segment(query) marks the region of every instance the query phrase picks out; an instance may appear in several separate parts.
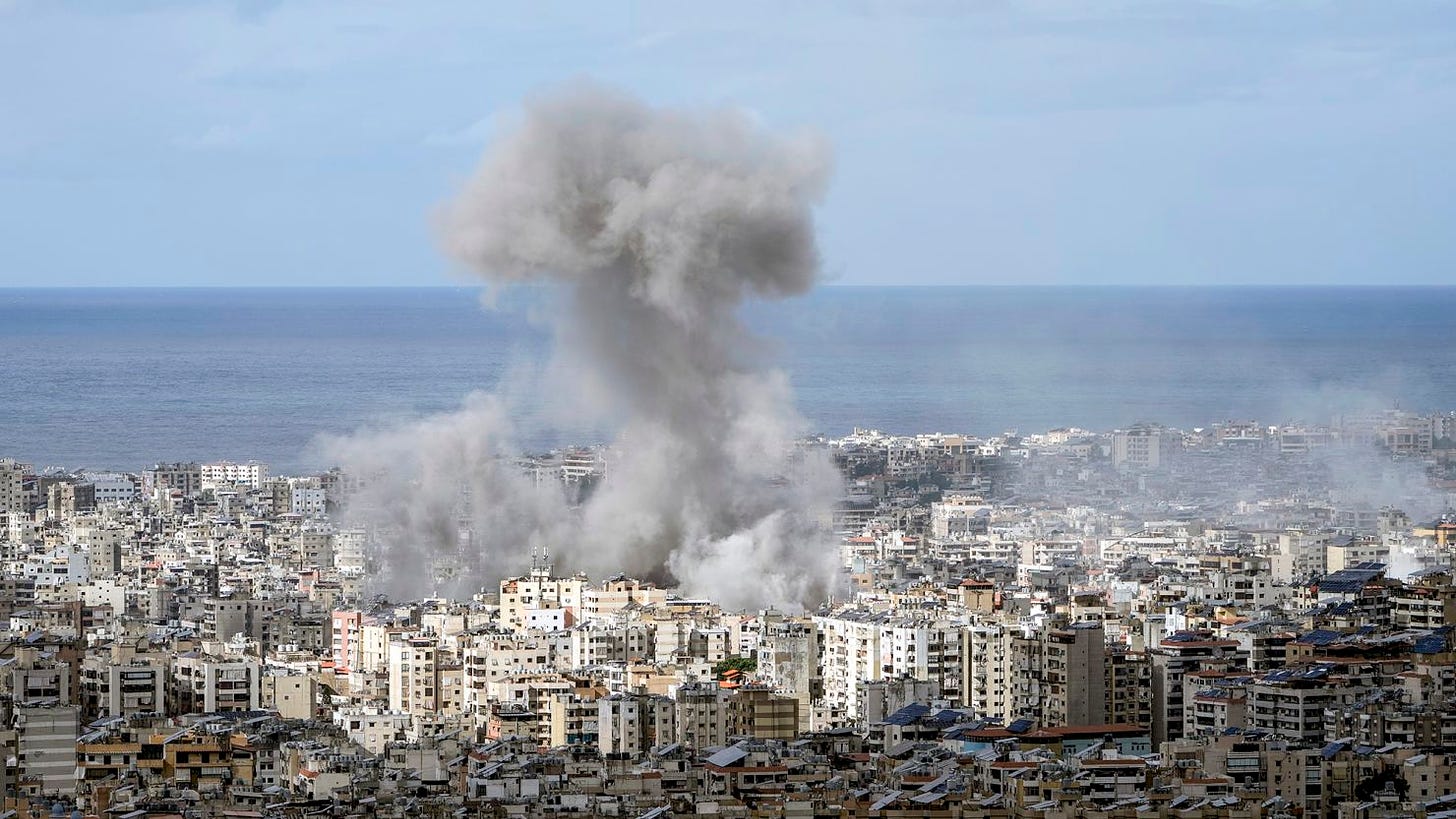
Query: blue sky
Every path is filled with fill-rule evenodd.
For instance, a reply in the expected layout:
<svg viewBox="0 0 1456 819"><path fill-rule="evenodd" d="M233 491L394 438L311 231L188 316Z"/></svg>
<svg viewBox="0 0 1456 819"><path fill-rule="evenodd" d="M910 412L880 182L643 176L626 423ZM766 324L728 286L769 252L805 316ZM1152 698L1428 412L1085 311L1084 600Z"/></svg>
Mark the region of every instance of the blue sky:
<svg viewBox="0 0 1456 819"><path fill-rule="evenodd" d="M820 218L827 279L849 284L1456 283L1456 166L1450 147L1456 127L1456 5L1444 2L1081 1L614 3L361 2L338 0L272 2L0 0L0 285L415 285L457 281L431 240L430 213L469 173L500 116L540 89L583 78L619 86L658 104L747 107L774 127L818 129L834 144L837 172Z"/></svg>

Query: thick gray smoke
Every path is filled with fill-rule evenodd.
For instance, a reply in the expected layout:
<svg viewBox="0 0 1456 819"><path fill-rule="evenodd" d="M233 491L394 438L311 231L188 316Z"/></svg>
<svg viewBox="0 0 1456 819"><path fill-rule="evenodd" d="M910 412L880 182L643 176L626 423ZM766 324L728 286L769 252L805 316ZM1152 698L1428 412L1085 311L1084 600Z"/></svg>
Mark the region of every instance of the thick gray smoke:
<svg viewBox="0 0 1456 819"><path fill-rule="evenodd" d="M352 506L373 518L384 539L383 559L398 591L403 568L456 548L453 536L462 518L472 532L470 580L479 583L522 568L521 557L534 545L550 546L559 569L629 573L670 582L733 607L818 603L834 574L836 552L819 524L838 480L827 460L794 450L794 438L804 431L784 375L755 365L754 340L740 323L738 309L748 298L779 298L803 293L815 283L819 265L812 211L825 186L830 162L822 141L769 134L744 114L728 111L700 114L651 108L628 97L588 87L529 103L516 127L490 147L477 173L441 217L446 252L492 283L548 282L566 290L556 322L556 370L572 373L558 400L619 429L605 479L580 509L569 509L552 490L510 466L511 423L499 403L483 400L457 414L337 443L334 453L371 481Z"/></svg>

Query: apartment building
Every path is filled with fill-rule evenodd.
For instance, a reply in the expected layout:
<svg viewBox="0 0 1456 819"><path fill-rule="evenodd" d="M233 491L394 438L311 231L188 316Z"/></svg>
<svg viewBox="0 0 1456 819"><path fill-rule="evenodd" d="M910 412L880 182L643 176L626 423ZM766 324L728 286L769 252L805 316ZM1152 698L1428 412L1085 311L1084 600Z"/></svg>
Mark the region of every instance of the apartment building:
<svg viewBox="0 0 1456 819"><path fill-rule="evenodd" d="M598 699L598 749L606 759L637 759L656 746L670 742L677 733L675 727L676 710L672 699L658 695L643 695L619 693Z"/></svg>
<svg viewBox="0 0 1456 819"><path fill-rule="evenodd" d="M173 657L167 692L168 713L173 714L209 713L251 710L261 707L261 664L255 659L227 659L209 656L194 651Z"/></svg>
<svg viewBox="0 0 1456 819"><path fill-rule="evenodd" d="M24 477L34 470L31 466L9 458L0 458L0 513L23 514L28 511L25 499L24 486Z"/></svg>
<svg viewBox="0 0 1456 819"><path fill-rule="evenodd" d="M417 715L436 714L440 701L440 678L439 649L433 640L423 637L397 636L388 643L387 665L389 677L389 708L393 711Z"/></svg>
<svg viewBox="0 0 1456 819"><path fill-rule="evenodd" d="M1179 632L1161 641L1150 651L1153 701L1152 735L1155 745L1182 738L1185 724L1185 678L1190 672L1199 671L1243 672L1248 668L1247 654L1235 640L1217 639L1207 632Z"/></svg>

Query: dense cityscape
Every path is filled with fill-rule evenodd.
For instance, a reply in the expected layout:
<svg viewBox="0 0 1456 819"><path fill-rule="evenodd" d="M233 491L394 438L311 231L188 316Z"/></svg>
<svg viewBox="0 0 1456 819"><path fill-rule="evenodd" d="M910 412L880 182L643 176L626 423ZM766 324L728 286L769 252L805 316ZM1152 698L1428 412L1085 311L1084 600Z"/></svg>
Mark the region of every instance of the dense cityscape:
<svg viewBox="0 0 1456 819"><path fill-rule="evenodd" d="M1228 422L1184 431L1147 423L1109 432L1068 429L980 438L951 434L892 435L869 429L796 442L836 464L845 488L824 525L840 553L832 596L795 609L732 610L703 595L684 596L669 577L588 576L536 543L527 560L463 596L386 599L376 558L386 533L358 522L349 504L368 477L341 471L275 477L263 462L159 463L135 472L40 469L12 457L0 461L0 612L5 618L0 680L8 816L184 817L431 816L1029 817L1352 818L1448 817L1456 735L1456 595L1451 556L1456 543L1456 415L1387 411L1307 425ZM615 460L606 447L557 451L512 461L512 468L586 498ZM442 579L477 576L465 531L423 574Z"/></svg>
<svg viewBox="0 0 1456 819"><path fill-rule="evenodd" d="M0 0L0 718L1 819L1456 819L1456 163L1456 4L1439 0L734 3L279 0Z"/></svg>

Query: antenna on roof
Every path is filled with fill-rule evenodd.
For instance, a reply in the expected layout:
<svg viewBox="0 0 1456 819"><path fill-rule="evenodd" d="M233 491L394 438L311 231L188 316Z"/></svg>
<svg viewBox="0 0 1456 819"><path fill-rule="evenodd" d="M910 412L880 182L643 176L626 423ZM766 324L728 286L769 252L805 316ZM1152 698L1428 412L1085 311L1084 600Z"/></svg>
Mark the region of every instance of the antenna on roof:
<svg viewBox="0 0 1456 819"><path fill-rule="evenodd" d="M552 574L552 566L550 560L549 550L544 547L533 547L532 552L532 561L531 570L533 575L548 577Z"/></svg>

